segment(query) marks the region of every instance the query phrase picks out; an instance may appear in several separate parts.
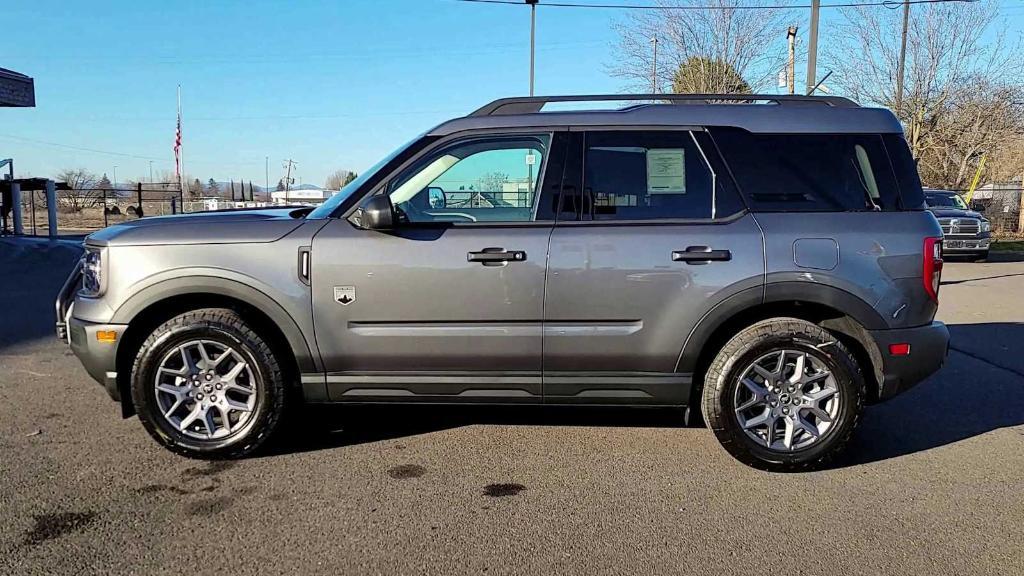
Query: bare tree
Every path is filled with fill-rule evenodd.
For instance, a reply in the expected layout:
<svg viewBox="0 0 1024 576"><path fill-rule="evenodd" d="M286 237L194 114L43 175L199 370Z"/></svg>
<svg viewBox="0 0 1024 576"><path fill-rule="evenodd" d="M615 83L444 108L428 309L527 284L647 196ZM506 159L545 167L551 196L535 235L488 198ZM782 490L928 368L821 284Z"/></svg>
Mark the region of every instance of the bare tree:
<svg viewBox="0 0 1024 576"><path fill-rule="evenodd" d="M328 176L325 182L325 189L332 190L338 190L350 181L351 171L343 169L338 169Z"/></svg>
<svg viewBox="0 0 1024 576"><path fill-rule="evenodd" d="M77 169L65 169L57 174L56 180L66 183L70 189L58 195L58 206L74 212L79 212L84 208L96 206L103 197L103 191L97 188L97 176L83 168Z"/></svg>
<svg viewBox="0 0 1024 576"><path fill-rule="evenodd" d="M708 93L736 93L737 88L758 90L769 86L785 62L786 50L784 31L793 19L793 12L783 8L772 8L779 3L774 0L656 0L661 9L636 11L614 26L620 38L614 47L617 60L609 65L609 73L627 81L630 89L650 92L652 84L653 61L652 38L658 38L657 86L660 93L667 86L680 90ZM672 8L704 6L709 5L722 8L707 10L680 10ZM757 10L737 9L738 5L763 7Z"/></svg>
<svg viewBox="0 0 1024 576"><path fill-rule="evenodd" d="M982 0L974 3L939 3L914 5L908 29L905 86L900 109L896 110L896 80L902 21L900 11L863 7L842 9L834 42L827 45L824 59L835 72L831 80L833 88L863 103L891 107L902 122L923 179L929 185L960 188L968 184L980 155L997 149L1021 129L1021 113L1014 101L1019 101L1024 73L1024 55L1020 41L1009 41L1005 26L999 23L999 5L993 0Z"/></svg>

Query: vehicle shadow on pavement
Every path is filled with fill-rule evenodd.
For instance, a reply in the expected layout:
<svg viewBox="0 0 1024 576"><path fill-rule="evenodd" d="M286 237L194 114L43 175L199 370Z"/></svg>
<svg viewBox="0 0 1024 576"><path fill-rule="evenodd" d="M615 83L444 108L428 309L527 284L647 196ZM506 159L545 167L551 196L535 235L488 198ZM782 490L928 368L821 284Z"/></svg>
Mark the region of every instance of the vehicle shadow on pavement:
<svg viewBox="0 0 1024 576"><path fill-rule="evenodd" d="M647 427L670 428L683 426L683 410L679 408L652 407L648 408L515 405L511 406L479 405L425 405L324 405L304 407L268 449L262 451L261 456L273 456L349 446L420 435L473 425L576 426L643 428Z"/></svg>
<svg viewBox="0 0 1024 576"><path fill-rule="evenodd" d="M1002 428L1024 425L1024 324L1017 323L950 324L951 350L945 366L936 374L901 396L867 409L864 420L844 455L834 466L839 467L873 462L933 449L984 434Z"/></svg>

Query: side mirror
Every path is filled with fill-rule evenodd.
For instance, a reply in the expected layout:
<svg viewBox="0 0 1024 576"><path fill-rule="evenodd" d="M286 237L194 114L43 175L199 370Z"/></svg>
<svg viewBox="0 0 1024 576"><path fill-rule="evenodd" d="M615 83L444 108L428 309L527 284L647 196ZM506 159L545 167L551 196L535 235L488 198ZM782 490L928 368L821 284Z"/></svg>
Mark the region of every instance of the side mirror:
<svg viewBox="0 0 1024 576"><path fill-rule="evenodd" d="M380 230L388 230L393 229L397 220L394 207L389 196L384 194L371 197L362 207L361 224L365 229Z"/></svg>
<svg viewBox="0 0 1024 576"><path fill-rule="evenodd" d="M975 211L981 213L985 212L985 206L981 203L976 201L971 203L971 208Z"/></svg>
<svg viewBox="0 0 1024 576"><path fill-rule="evenodd" d="M428 187L428 197L430 208L434 209L445 208L447 205L446 193L441 187Z"/></svg>

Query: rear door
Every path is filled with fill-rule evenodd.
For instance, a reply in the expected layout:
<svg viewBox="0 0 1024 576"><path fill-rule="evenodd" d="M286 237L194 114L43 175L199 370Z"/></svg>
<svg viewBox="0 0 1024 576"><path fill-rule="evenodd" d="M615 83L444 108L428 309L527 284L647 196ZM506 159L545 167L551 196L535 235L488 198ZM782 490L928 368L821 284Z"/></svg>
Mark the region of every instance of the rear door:
<svg viewBox="0 0 1024 576"><path fill-rule="evenodd" d="M312 287L316 337L327 374L328 395L335 401L397 400L464 401L541 401L541 332L544 280L548 243L552 227L548 195L557 195L561 170L557 157L562 143L551 132L535 131L527 133L471 135L442 141L391 176L380 192L390 195L403 221L392 231L365 230L346 219L333 220L316 236L312 248Z"/></svg>
<svg viewBox="0 0 1024 576"><path fill-rule="evenodd" d="M690 391L691 375L677 371L682 346L696 324L716 303L747 289L758 295L764 278L763 242L756 221L747 213L704 131L697 129L637 130L633 129L574 131L566 169L563 211L551 237L545 308L544 373L545 398L547 402L592 403L686 403Z"/></svg>

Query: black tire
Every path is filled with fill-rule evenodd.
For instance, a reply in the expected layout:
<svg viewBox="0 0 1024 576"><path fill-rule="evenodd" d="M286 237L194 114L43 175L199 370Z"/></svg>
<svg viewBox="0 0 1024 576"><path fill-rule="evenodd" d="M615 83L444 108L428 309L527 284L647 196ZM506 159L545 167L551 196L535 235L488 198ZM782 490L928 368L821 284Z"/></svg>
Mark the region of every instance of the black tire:
<svg viewBox="0 0 1024 576"><path fill-rule="evenodd" d="M843 449L848 442L861 416L865 394L865 380L853 354L830 332L812 323L794 318L774 318L759 322L741 331L728 341L712 362L706 375L702 401L703 417L725 450L742 463L761 469L780 472L804 471L823 467ZM835 379L840 400L837 414L823 435L807 447L786 452L770 449L753 439L742 429L733 404L737 388L744 371L758 358L782 349L797 350L812 356L826 366Z"/></svg>
<svg viewBox="0 0 1024 576"><path fill-rule="evenodd" d="M974 255L973 260L977 262L978 261L986 261L989 257L989 250L985 250Z"/></svg>
<svg viewBox="0 0 1024 576"><path fill-rule="evenodd" d="M174 317L157 327L141 346L134 361L131 377L131 394L138 416L148 433L162 445L175 453L190 457L204 459L227 459L244 457L258 449L279 427L288 399L286 384L281 365L270 346L258 333L251 329L236 311L222 308L207 308L187 312ZM244 427L223 438L213 439L198 439L185 435L169 422L160 411L154 384L157 370L162 358L180 344L199 338L232 347L246 360L252 370L253 379L251 383L256 392L255 406Z"/></svg>

